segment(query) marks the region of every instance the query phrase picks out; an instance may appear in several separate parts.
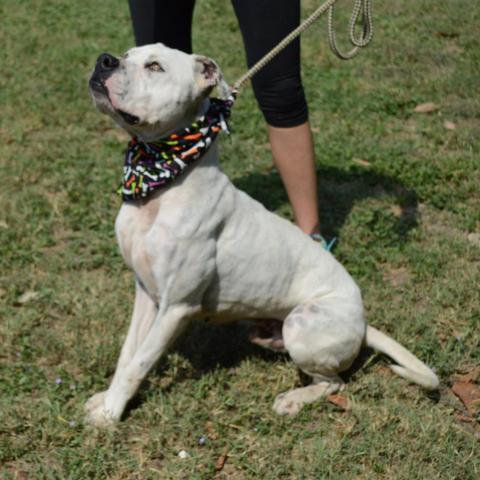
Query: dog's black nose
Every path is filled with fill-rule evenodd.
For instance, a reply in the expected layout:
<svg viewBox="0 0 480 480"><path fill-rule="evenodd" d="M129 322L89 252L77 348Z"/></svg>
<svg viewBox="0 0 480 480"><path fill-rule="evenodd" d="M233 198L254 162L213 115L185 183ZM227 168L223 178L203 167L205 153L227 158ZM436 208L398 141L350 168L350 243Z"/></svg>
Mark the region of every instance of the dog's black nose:
<svg viewBox="0 0 480 480"><path fill-rule="evenodd" d="M115 57L107 53L103 53L98 57L97 62L97 68L105 72L113 70L119 66L119 60Z"/></svg>

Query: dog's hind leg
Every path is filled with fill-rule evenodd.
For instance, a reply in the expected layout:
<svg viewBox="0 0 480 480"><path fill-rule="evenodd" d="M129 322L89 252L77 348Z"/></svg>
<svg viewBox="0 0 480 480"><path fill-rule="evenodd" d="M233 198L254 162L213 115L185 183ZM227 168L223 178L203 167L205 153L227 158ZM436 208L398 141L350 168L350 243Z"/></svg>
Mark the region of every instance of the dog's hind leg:
<svg viewBox="0 0 480 480"><path fill-rule="evenodd" d="M266 319L264 320L260 320L248 321L249 328L248 335L250 342L263 348L265 348L275 352L285 353L285 351L282 333L282 320Z"/></svg>
<svg viewBox="0 0 480 480"><path fill-rule="evenodd" d="M344 384L338 373L349 368L358 354L364 337L365 325L363 319L361 302L345 300L330 298L297 306L286 318L283 328L283 336L285 347L294 361L301 370L314 379L312 385L288 391L277 396L273 406L274 410L280 414L296 414L306 404L311 403L320 398L343 389Z"/></svg>

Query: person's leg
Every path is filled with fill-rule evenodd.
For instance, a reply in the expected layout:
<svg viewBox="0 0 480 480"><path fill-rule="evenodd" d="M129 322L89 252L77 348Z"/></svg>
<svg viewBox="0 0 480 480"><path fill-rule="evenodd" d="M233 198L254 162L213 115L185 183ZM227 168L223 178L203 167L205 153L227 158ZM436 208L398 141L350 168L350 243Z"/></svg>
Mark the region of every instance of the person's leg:
<svg viewBox="0 0 480 480"><path fill-rule="evenodd" d="M297 225L307 233L319 232L319 223L317 203L317 185L313 141L308 120L308 111L300 75L300 43L298 38L261 70L252 80L254 91L268 125L268 131L274 162L280 174L293 209ZM248 66L252 65L289 33L298 26L300 19L300 0L232 0L243 36L247 54Z"/></svg>
<svg viewBox="0 0 480 480"><path fill-rule="evenodd" d="M129 0L129 4L134 32L137 46L160 42L171 48L179 49L188 53L192 53L191 31L192 19L195 0Z"/></svg>
<svg viewBox="0 0 480 480"><path fill-rule="evenodd" d="M317 200L317 183L312 136L309 123L306 122L298 126L281 128L268 126L269 137L274 161L284 183L294 214L296 224L305 232L309 234L319 232L319 218Z"/></svg>

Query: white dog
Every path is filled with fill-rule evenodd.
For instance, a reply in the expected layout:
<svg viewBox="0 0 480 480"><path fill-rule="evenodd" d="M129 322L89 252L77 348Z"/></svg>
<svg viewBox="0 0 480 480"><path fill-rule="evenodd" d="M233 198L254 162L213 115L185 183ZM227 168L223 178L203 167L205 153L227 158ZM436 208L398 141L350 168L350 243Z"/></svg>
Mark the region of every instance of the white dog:
<svg viewBox="0 0 480 480"><path fill-rule="evenodd" d="M133 316L111 385L107 391L95 394L86 404L88 420L95 425L107 425L119 420L125 407L150 369L184 328L192 321L208 317L214 322L226 322L242 319L274 319L282 323L283 346L300 369L313 378L312 385L291 390L277 396L273 407L279 414L294 414L305 404L344 388L339 373L349 368L364 344L392 357L398 364L391 367L394 372L428 389L437 389L439 380L428 367L395 341L365 323L360 291L351 277L333 256L291 223L269 212L260 204L233 186L218 165L217 145L214 141L204 155L175 181L156 191L147 199L124 202L116 219L116 232L123 257L136 274L136 292ZM140 141L153 142L191 124L209 108L208 95L216 85L224 97L228 89L216 64L206 57L188 54L157 44L131 49L120 60L107 54L100 55L90 82L90 90L97 107Z"/></svg>

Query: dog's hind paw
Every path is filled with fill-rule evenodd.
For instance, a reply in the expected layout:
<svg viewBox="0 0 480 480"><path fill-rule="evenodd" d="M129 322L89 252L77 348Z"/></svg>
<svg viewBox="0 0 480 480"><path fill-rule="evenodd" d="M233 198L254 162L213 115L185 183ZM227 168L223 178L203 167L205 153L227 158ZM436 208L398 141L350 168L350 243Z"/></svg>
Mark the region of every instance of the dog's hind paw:
<svg viewBox="0 0 480 480"><path fill-rule="evenodd" d="M303 405L311 403L321 398L343 389L343 383L341 379L335 378L334 381L323 381L301 388L295 389L279 394L274 401L273 408L275 412L281 415L296 415L301 409Z"/></svg>
<svg viewBox="0 0 480 480"><path fill-rule="evenodd" d="M297 414L303 406L303 403L296 393L298 393L294 390L285 392L278 395L275 400L273 406L275 412L280 415L288 415L292 416Z"/></svg>
<svg viewBox="0 0 480 480"><path fill-rule="evenodd" d="M85 406L86 420L90 425L101 428L105 428L113 425L119 420L113 416L112 413L107 410L105 406L105 401L106 391L105 391L94 394L86 403Z"/></svg>

